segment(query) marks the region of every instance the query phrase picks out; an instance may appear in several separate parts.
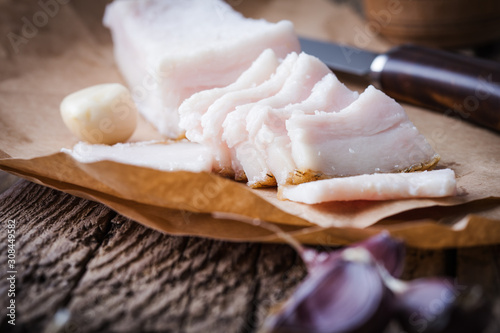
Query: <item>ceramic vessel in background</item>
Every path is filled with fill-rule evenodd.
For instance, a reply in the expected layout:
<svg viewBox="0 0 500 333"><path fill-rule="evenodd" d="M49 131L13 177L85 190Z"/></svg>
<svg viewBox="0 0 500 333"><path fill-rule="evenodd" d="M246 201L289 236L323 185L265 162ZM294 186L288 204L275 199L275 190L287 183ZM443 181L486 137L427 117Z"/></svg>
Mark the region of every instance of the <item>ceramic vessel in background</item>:
<svg viewBox="0 0 500 333"><path fill-rule="evenodd" d="M371 31L379 32L389 40L395 43L401 43L408 42L425 45L449 48L466 47L488 43L500 39L500 0L371 0L364 0L364 9L368 27Z"/></svg>

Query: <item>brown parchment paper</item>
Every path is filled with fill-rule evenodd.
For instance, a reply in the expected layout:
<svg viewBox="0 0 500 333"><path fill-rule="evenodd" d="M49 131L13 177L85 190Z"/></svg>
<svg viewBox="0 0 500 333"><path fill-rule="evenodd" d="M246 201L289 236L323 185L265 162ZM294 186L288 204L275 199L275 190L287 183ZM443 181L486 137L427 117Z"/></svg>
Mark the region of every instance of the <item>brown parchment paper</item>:
<svg viewBox="0 0 500 333"><path fill-rule="evenodd" d="M406 112L442 158L438 168L450 167L456 172L459 191L457 197L438 199L424 199L371 202L362 201L307 205L277 200L275 189L253 190L242 184L207 173L165 172L105 161L85 165L58 151L62 148L70 148L77 142L64 126L59 115L59 105L64 95L91 85L108 82L123 82L114 64L110 34L101 24L104 2L74 1L61 5L49 15L46 11L46 25L41 19L44 9L34 2L20 1L0 2L0 122L0 168L36 182L79 196L104 203L118 212L150 227L173 234L201 236L240 241L280 241L273 233L258 226L239 221L214 219L211 212L224 212L270 221L303 242L317 244L343 244L358 240L385 229L405 239L410 246L430 248L469 246L498 243L500 239L500 135L456 119L411 106L405 105ZM321 0L288 2L284 0L269 1L237 1L232 4L246 15L275 21L286 19L293 21L300 35L346 43L379 51L387 49L390 45L368 32L366 23L350 8ZM152 126L141 120L139 127L130 141L140 141L160 138ZM345 81L351 88L361 90L365 87L354 81ZM26 22L30 22L35 29L29 30Z"/></svg>

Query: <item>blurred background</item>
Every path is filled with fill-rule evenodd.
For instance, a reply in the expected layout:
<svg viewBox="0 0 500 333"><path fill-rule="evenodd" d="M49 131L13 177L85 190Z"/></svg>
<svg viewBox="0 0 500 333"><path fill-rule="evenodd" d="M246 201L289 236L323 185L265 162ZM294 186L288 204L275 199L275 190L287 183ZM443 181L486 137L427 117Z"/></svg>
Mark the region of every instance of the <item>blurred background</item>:
<svg viewBox="0 0 500 333"><path fill-rule="evenodd" d="M282 1L278 0L227 0L233 7L248 16L257 18L264 13L269 13L269 7L274 14L265 18L275 21L292 17L298 33L305 36L337 41L361 47L382 51L386 47L404 43L411 43L452 50L477 56L500 60L500 1L496 0L321 0L302 1L298 0Z"/></svg>

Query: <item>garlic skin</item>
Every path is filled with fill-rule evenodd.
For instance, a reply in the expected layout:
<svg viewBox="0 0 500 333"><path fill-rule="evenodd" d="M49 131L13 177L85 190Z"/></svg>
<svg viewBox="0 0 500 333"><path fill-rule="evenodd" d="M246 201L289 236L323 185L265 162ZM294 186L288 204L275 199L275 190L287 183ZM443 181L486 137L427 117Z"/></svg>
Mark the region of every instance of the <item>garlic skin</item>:
<svg viewBox="0 0 500 333"><path fill-rule="evenodd" d="M60 110L63 121L70 131L81 140L85 141L92 144L106 144L110 145L125 141L130 138L137 126L137 109L131 97L129 90L121 84L115 83L110 83L93 86L80 90L69 95L64 98L60 106Z"/></svg>
<svg viewBox="0 0 500 333"><path fill-rule="evenodd" d="M493 316L491 302L478 286L470 288L453 283L449 278L422 278L410 281L396 279L401 276L404 260L404 243L383 232L373 237L340 250L327 253L295 246L307 266L309 274L291 297L269 316L264 324L262 333L379 333L391 322L401 328L401 332L416 333L475 333L486 332Z"/></svg>

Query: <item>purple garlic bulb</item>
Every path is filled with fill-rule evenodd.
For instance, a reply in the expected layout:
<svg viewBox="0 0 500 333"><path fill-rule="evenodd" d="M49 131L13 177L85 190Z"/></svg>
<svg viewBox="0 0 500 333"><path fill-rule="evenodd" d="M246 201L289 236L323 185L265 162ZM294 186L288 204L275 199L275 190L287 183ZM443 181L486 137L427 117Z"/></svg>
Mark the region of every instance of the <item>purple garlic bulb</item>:
<svg viewBox="0 0 500 333"><path fill-rule="evenodd" d="M393 294L384 284L378 269L369 252L361 247L344 250L336 262L313 274L309 274L291 298L287 301L279 312L269 317L264 326L264 332L355 333L382 332L390 320L393 314Z"/></svg>
<svg viewBox="0 0 500 333"><path fill-rule="evenodd" d="M403 271L405 255L405 250L404 243L398 239L392 238L388 232L384 231L361 242L355 243L347 248L363 248L369 251L373 258L387 270L393 277L400 277ZM318 252L312 249L304 249L301 254L302 258L308 267L309 272L312 273L322 267L330 265L337 260L345 249L334 251L329 253L323 252L318 253Z"/></svg>
<svg viewBox="0 0 500 333"><path fill-rule="evenodd" d="M390 237L389 233L384 232L373 237L344 249L327 253L295 246L308 267L309 274L293 295L281 308L278 312L268 317L263 329L264 332L351 333L381 333L390 321L396 319L407 333L481 333L486 329L492 317L491 307L479 288L466 289L464 286L454 285L451 280L443 278L425 278L407 282L396 279L402 274L405 248L402 242Z"/></svg>

